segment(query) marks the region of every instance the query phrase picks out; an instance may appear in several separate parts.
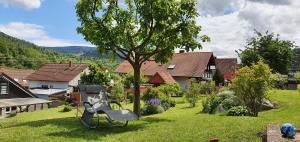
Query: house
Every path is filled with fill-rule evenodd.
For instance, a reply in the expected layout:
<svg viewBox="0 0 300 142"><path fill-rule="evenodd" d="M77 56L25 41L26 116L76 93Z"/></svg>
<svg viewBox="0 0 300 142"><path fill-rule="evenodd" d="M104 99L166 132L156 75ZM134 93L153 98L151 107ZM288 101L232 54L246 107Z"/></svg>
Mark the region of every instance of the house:
<svg viewBox="0 0 300 142"><path fill-rule="evenodd" d="M29 76L31 74L35 72L35 70L25 69L19 69L17 70L4 68L0 68L0 73L3 73L7 75L12 78L24 87L27 88L29 87L28 81L25 78Z"/></svg>
<svg viewBox="0 0 300 142"><path fill-rule="evenodd" d="M83 73L89 73L89 69L87 64L72 64L71 62L68 64L47 64L43 66L39 69L27 77L26 76L26 80L28 80L30 90L36 95L40 98L47 99L51 99L51 96L55 96L54 98L58 97L62 99L62 98L65 94L69 94L73 92L73 88L78 86L79 82L80 82L80 78Z"/></svg>
<svg viewBox="0 0 300 142"><path fill-rule="evenodd" d="M14 114L22 112L26 112L38 110L47 109L49 105L51 102L46 100L40 99L12 78L4 73L0 73L0 118L3 118L11 115Z"/></svg>
<svg viewBox="0 0 300 142"><path fill-rule="evenodd" d="M161 64L151 60L146 62L142 64L141 69L141 73L146 76L150 77L150 81L156 80L152 78L159 78L169 80L174 80L183 88L188 88L188 80L191 78L195 78L200 81L212 80L216 67L215 58L212 52L189 52L187 53L183 52L175 53L171 59L168 64ZM117 68L115 71L121 74L125 74L133 71L132 67L128 61L123 61Z"/></svg>
<svg viewBox="0 0 300 142"><path fill-rule="evenodd" d="M237 68L237 58L219 58L217 59L216 60L216 68L224 78L225 82L227 82L233 79L234 77L235 72Z"/></svg>

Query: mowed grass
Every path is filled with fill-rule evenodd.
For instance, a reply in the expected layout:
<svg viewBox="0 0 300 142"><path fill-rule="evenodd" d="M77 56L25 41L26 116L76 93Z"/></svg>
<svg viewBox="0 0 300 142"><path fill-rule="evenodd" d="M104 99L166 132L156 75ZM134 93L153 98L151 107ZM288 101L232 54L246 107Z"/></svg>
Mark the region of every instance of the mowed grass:
<svg viewBox="0 0 300 142"><path fill-rule="evenodd" d="M233 117L218 115L214 115L204 114L200 112L202 108L200 103L194 108L188 108L189 104L185 103L177 104L177 106L161 114L154 115L143 117L139 120L130 122L127 127L101 128L89 130L82 126L79 121L75 116L75 110L67 113L60 112L61 108L54 108L47 110L29 113L23 113L11 118L0 120L0 142L26 141L31 142L42 142L57 141L59 142L104 141L108 142L113 141L124 141L137 142L141 141L158 142L178 141L179 142L193 141L198 142L207 142L213 137L217 138L222 142L247 142L262 141L256 135L257 132L266 130L267 124L272 123L281 124L287 122L293 123L300 128L300 96L297 91L276 90L271 93L270 99L277 103L280 108L259 113L259 117Z"/></svg>

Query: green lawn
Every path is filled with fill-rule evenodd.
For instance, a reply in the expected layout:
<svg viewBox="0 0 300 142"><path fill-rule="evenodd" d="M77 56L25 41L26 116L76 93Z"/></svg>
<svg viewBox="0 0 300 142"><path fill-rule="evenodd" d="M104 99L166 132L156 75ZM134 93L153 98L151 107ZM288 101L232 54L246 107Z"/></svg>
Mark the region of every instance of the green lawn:
<svg viewBox="0 0 300 142"><path fill-rule="evenodd" d="M60 112L61 108L54 108L47 110L30 113L23 113L11 118L0 120L0 142L24 141L28 141L32 142L36 141L41 142L56 141L69 142L86 141L149 141L153 142L176 141L188 141L207 142L210 138L215 137L219 138L222 142L226 141L231 142L262 141L255 136L257 132L265 130L268 123L276 123L281 124L285 122L293 123L300 128L300 96L297 91L274 91L269 97L277 103L280 108L269 111L261 112L257 118L251 117L234 117L215 115L211 115L200 113L201 109L201 104L194 108L188 108L188 104L179 104L175 107L161 114L144 117L137 121L130 122L128 126L124 128L117 127L115 128L101 128L93 130L89 130L82 126L77 118L75 118L75 111L66 113Z"/></svg>

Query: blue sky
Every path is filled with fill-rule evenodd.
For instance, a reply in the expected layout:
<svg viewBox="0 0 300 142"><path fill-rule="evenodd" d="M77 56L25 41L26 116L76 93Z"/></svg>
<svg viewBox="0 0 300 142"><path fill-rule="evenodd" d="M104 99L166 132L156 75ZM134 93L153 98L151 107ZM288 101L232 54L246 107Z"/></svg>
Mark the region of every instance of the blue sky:
<svg viewBox="0 0 300 142"><path fill-rule="evenodd" d="M237 57L235 50L243 49L246 44L248 39L252 37L255 29L261 32L269 31L280 35L281 38L293 41L299 46L300 44L300 8L300 0L198 0L197 9L201 15L197 19L197 24L202 26L201 35L206 34L211 38L211 42L203 44L203 51L212 51L217 57ZM82 35L78 34L76 30L80 23L77 20L74 6L78 0L0 0L0 31L12 36L29 41L41 46L58 46L81 45L91 45L84 40Z"/></svg>
<svg viewBox="0 0 300 142"><path fill-rule="evenodd" d="M66 44L70 44L67 42L72 42L74 45L87 44L84 40L81 34L77 34L76 29L80 24L77 20L75 9L76 0L43 0L41 4L38 8L32 8L31 10L29 5L27 9L25 5L3 4L0 8L0 25L7 25L14 22L21 24L32 24L38 26L40 26L40 30L42 30L46 33L48 37L57 39L62 41L66 40ZM54 43L52 44L55 46L59 46ZM26 39L26 36L23 37Z"/></svg>

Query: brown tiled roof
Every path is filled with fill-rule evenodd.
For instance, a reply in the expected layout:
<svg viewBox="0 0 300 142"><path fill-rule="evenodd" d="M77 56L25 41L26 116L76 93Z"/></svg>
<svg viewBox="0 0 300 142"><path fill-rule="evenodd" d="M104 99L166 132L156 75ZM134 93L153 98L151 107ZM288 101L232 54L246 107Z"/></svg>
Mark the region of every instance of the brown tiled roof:
<svg viewBox="0 0 300 142"><path fill-rule="evenodd" d="M68 82L72 80L73 79L87 68L88 68L88 65L84 64L71 64L71 68L69 65L70 64L46 64L26 78L27 80L38 81L47 81L64 82Z"/></svg>
<svg viewBox="0 0 300 142"><path fill-rule="evenodd" d="M157 72L149 81L149 83L154 84L170 83L176 83L176 82L172 76L167 72Z"/></svg>
<svg viewBox="0 0 300 142"><path fill-rule="evenodd" d="M235 58L218 58L220 59L216 59L216 67L220 72L220 73L224 75L225 74L231 73L230 74L234 73L234 67L238 66L237 65L237 59Z"/></svg>
<svg viewBox="0 0 300 142"><path fill-rule="evenodd" d="M31 74L35 72L35 70L31 70L21 69L17 70L4 68L0 68L0 73L4 73L15 80L16 81L23 86L28 86L28 82L27 81L23 81L27 79L24 79L29 76Z"/></svg>
<svg viewBox="0 0 300 142"><path fill-rule="evenodd" d="M188 53L175 53L172 58L170 62L162 65L153 61L146 61L142 66L141 70L142 74L149 76L153 76L156 72L162 72L166 71L172 76L196 77L201 77L207 66L210 60L214 61L214 57L212 52L190 52ZM116 72L121 73L126 73L134 71L128 61L124 61L124 62L120 64L116 70ZM169 65L175 65L174 69L168 69Z"/></svg>

